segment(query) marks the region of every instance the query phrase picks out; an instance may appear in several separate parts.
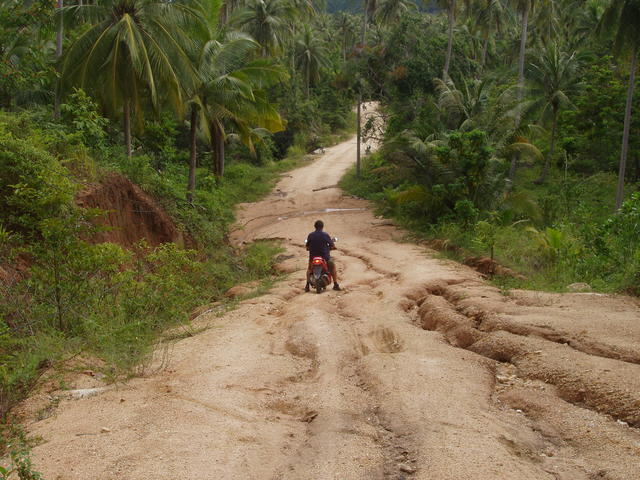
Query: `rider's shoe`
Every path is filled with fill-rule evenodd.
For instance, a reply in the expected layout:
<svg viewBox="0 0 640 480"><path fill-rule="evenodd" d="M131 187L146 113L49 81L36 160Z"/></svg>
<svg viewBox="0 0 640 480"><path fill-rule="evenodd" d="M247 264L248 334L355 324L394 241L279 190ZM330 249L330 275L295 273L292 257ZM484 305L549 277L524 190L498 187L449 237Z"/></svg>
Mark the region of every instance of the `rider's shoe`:
<svg viewBox="0 0 640 480"><path fill-rule="evenodd" d="M333 290L337 291L341 291L342 290L339 285L338 283L334 283Z"/></svg>
<svg viewBox="0 0 640 480"><path fill-rule="evenodd" d="M309 292L310 291L310 287L308 283L305 286L304 290L305 292Z"/></svg>

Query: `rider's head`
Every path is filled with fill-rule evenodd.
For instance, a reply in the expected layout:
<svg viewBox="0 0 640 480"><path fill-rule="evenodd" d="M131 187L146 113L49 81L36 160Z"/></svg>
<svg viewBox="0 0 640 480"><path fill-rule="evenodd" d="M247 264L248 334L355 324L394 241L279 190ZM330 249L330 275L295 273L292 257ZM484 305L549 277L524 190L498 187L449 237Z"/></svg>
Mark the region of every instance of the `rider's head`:
<svg viewBox="0 0 640 480"><path fill-rule="evenodd" d="M315 229L318 230L322 230L324 226L324 224L321 220L317 220L314 224Z"/></svg>

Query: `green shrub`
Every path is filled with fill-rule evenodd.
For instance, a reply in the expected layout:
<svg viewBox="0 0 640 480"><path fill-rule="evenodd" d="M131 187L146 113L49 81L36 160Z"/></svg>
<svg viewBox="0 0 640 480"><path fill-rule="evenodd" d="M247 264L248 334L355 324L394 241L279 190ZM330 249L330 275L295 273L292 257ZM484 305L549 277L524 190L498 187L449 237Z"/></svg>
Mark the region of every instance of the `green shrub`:
<svg viewBox="0 0 640 480"><path fill-rule="evenodd" d="M98 105L81 89L74 89L72 94L70 94L60 106L61 119L68 129L68 133L75 135L80 141L77 143L82 143L87 146L94 149L102 149L106 147L107 136L106 131L108 120L101 116L98 112Z"/></svg>
<svg viewBox="0 0 640 480"><path fill-rule="evenodd" d="M0 125L0 220L5 228L11 232L33 238L40 235L43 220L53 217L64 217L70 214L72 202L76 187L67 170L56 158L24 139L15 138L13 134L3 131Z"/></svg>

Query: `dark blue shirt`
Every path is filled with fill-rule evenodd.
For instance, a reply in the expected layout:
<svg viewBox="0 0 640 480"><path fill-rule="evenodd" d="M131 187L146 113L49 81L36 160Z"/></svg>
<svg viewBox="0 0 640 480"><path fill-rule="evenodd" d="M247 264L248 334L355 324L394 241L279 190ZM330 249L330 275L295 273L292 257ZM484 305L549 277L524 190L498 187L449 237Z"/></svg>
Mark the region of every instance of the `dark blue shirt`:
<svg viewBox="0 0 640 480"><path fill-rule="evenodd" d="M307 242L307 246L309 251L310 257L321 256L326 260L329 261L330 257L330 250L334 243L329 234L321 230L316 230L308 235Z"/></svg>

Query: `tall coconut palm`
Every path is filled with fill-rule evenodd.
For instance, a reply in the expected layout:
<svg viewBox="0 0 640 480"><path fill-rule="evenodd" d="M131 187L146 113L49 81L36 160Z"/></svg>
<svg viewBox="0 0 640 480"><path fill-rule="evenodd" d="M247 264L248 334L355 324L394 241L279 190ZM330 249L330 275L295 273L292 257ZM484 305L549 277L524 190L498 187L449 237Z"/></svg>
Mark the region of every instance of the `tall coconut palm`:
<svg viewBox="0 0 640 480"><path fill-rule="evenodd" d="M602 17L599 29L602 34L611 34L614 39L614 51L618 57L630 59L630 68L629 81L624 120L623 134L619 168L618 182L616 194L616 211L621 208L624 197L624 186L631 120L631 115L636 73L640 51L640 0L612 0Z"/></svg>
<svg viewBox="0 0 640 480"><path fill-rule="evenodd" d="M236 11L230 22L233 26L241 29L253 37L261 46L262 56L274 55L280 51L286 40L289 29L290 21L297 13L293 5L288 0L248 0L243 8Z"/></svg>
<svg viewBox="0 0 640 480"><path fill-rule="evenodd" d="M524 98L525 80L525 59L527 39L529 24L529 17L532 5L535 0L514 0L517 11L521 14L521 30L519 54L518 67L518 94L520 102Z"/></svg>
<svg viewBox="0 0 640 480"><path fill-rule="evenodd" d="M559 114L561 109L571 105L570 97L576 93L580 86L579 73L581 62L576 52L569 53L562 51L556 42L548 46L536 59L531 65L529 82L531 96L534 100L532 107L539 111L542 120L549 119L551 123L550 144L542 172L536 183L543 183L546 178L554 154Z"/></svg>
<svg viewBox="0 0 640 480"><path fill-rule="evenodd" d="M346 61L347 57L347 53L352 46L355 40L355 32L358 30L353 17L345 12L341 12L335 16L335 27L341 40L343 61Z"/></svg>
<svg viewBox="0 0 640 480"><path fill-rule="evenodd" d="M474 19L476 27L479 31L482 38L482 51L480 61L481 68L484 68L487 58L490 40L495 31L501 31L504 23L506 14L505 10L504 0L480 0L471 3L468 12Z"/></svg>
<svg viewBox="0 0 640 480"><path fill-rule="evenodd" d="M295 62L296 66L302 73L304 77L306 86L306 96L309 100L310 90L310 86L319 80L321 69L329 67L328 53L322 41L308 24L305 24L300 36L297 40L295 46Z"/></svg>
<svg viewBox="0 0 640 480"><path fill-rule="evenodd" d="M204 47L201 69L203 84L201 95L202 103L202 114L201 123L204 134L210 141L216 175L221 178L224 174L225 162L225 145L228 130L232 129L251 150L255 137L253 127L260 127L275 133L283 128L283 122L275 108L267 99L264 89L284 79L286 75L283 69L269 59L253 58L259 45L247 35L236 32L230 32L221 39L209 41Z"/></svg>
<svg viewBox="0 0 640 480"><path fill-rule="evenodd" d="M375 19L376 13L378 9L378 0L364 0L363 7L363 19L361 35L361 41L364 45L366 42L366 37L367 29L370 23Z"/></svg>
<svg viewBox="0 0 640 480"><path fill-rule="evenodd" d="M100 98L106 109L114 113L122 106L124 135L127 155L131 157L131 118L132 110L138 122L142 123L143 105L147 99L154 108L159 107L161 97L167 97L177 110L181 109L183 88L195 79L196 73L188 54L191 42L186 27L203 21L194 1L176 0L169 2L158 0L97 0L91 5L66 7L68 16L77 20L89 22L90 26L74 43L63 57L61 86L63 90L75 85L87 90Z"/></svg>
<svg viewBox="0 0 640 480"><path fill-rule="evenodd" d="M378 22L384 25L390 25L398 21L404 13L412 9L416 8L416 4L410 0L382 0L378 6L375 16Z"/></svg>
<svg viewBox="0 0 640 480"><path fill-rule="evenodd" d="M59 14L58 19L58 25L56 35L56 57L58 58L62 56L63 50L63 33L64 25L63 16ZM64 7L64 0L57 0L57 9L60 10Z"/></svg>
<svg viewBox="0 0 640 480"><path fill-rule="evenodd" d="M447 10L448 24L448 40L444 66L442 79L445 80L449 77L449 71L452 55L453 41L455 22L456 0L438 0L438 3L442 8Z"/></svg>
<svg viewBox="0 0 640 480"><path fill-rule="evenodd" d="M203 109L203 103L202 94L204 86L205 72L205 45L216 37L218 33L218 24L226 21L223 14L223 9L230 9L238 0L204 0L200 0L201 15L204 20L203 28L195 28L191 33L192 37L196 40L190 53L191 60L197 71L196 79L191 85L192 89L185 91L189 108L190 142L190 149L189 168L187 188L187 199L191 204L194 199L196 180L197 158L197 140L201 113Z"/></svg>

